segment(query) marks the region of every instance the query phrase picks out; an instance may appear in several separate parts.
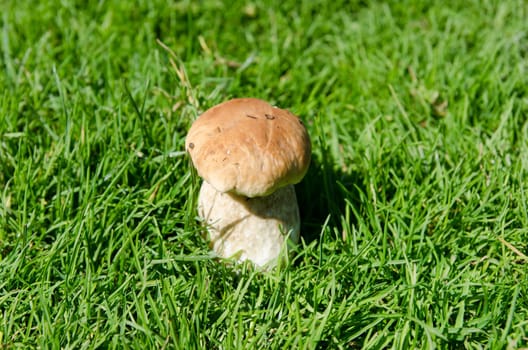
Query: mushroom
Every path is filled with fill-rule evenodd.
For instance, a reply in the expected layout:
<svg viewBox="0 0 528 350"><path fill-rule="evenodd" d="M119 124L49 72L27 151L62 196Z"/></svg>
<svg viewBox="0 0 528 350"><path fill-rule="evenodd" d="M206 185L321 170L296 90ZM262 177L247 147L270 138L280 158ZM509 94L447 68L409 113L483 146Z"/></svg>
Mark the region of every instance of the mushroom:
<svg viewBox="0 0 528 350"><path fill-rule="evenodd" d="M293 185L301 181L308 169L311 156L311 143L306 129L299 118L286 110L275 107L264 101L253 98L237 98L217 105L203 113L191 126L186 139L186 148L198 173L204 180L198 197L198 214L206 225L212 248L221 257L249 260L259 266L275 264L287 242L298 243L300 231L299 209Z"/></svg>

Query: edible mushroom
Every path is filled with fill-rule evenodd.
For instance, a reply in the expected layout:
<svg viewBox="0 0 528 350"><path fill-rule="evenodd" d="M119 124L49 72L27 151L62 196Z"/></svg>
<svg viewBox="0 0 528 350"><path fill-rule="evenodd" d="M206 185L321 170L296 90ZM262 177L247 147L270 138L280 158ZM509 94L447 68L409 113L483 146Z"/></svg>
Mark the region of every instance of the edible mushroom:
<svg viewBox="0 0 528 350"><path fill-rule="evenodd" d="M191 126L186 139L186 148L198 173L204 180L198 197L198 214L206 225L213 250L221 257L235 257L242 261L248 259L259 266L275 264L289 239L293 244L298 241L300 230L299 210L293 185L301 181L307 171L311 156L310 138L301 120L289 111L272 106L263 100L252 98L237 98L217 105L204 112Z"/></svg>

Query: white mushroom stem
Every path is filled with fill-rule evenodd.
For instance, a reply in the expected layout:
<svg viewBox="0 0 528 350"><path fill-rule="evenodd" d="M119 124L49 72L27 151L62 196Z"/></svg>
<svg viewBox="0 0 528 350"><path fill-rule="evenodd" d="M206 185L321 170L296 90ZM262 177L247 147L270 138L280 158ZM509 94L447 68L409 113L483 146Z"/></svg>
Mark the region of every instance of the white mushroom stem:
<svg viewBox="0 0 528 350"><path fill-rule="evenodd" d="M287 247L288 239L295 243L299 240L300 224L299 212L293 184L279 189L270 196L250 198L229 193L219 192L204 180L201 188L198 201L198 213L207 226L212 248L219 256L227 258L235 257L239 260L250 260L258 266L273 265L277 260L282 250Z"/></svg>

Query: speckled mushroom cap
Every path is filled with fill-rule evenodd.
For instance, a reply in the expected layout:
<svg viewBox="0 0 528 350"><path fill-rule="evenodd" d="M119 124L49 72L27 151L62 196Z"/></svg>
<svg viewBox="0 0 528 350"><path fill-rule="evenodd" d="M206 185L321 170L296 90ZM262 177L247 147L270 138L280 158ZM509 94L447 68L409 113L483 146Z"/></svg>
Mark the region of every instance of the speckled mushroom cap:
<svg viewBox="0 0 528 350"><path fill-rule="evenodd" d="M253 98L238 98L217 105L203 113L191 126L186 139L186 148L200 176L220 192L230 192L249 197L265 196L286 185L298 183L304 176L309 166L311 155L311 146L309 136L301 120L289 111L275 107L264 101Z"/></svg>

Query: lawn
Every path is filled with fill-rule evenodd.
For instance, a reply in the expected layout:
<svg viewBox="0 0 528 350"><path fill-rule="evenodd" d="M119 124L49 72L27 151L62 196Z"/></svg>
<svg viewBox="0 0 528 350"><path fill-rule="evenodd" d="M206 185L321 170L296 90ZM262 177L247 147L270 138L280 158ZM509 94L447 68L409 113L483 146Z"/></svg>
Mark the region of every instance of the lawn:
<svg viewBox="0 0 528 350"><path fill-rule="evenodd" d="M0 348L268 349L343 349L348 348L441 349L515 349L528 347L528 3L523 0L283 1L70 1L5 0L0 2ZM262 272L250 265L218 261L209 249L196 218L196 200L200 182L184 149L185 136L193 120L210 106L243 95L261 98L301 116L313 143L312 163L306 177L296 188L302 219L302 240L288 261L270 272Z"/></svg>

